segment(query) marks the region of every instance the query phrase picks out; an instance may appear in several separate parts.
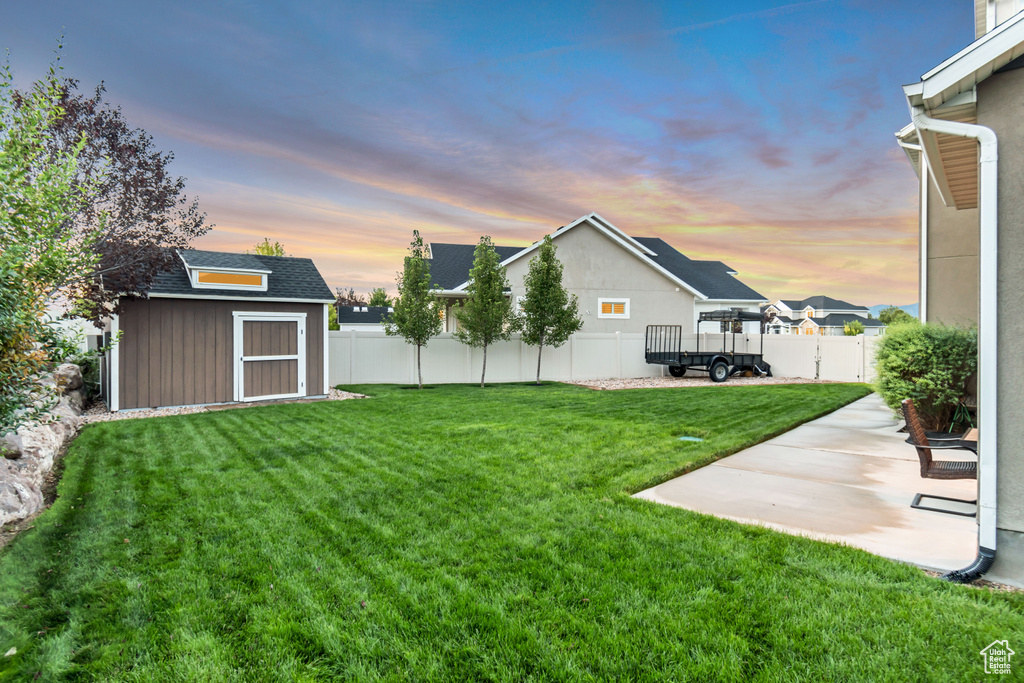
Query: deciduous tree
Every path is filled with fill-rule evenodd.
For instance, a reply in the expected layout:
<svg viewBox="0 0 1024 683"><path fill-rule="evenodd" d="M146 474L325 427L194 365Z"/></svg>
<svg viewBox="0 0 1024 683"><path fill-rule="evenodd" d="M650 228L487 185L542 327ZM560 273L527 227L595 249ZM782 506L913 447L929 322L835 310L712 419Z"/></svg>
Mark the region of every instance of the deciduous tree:
<svg viewBox="0 0 1024 683"><path fill-rule="evenodd" d="M863 334L865 327L860 321L854 320L844 324L844 332L845 336L855 336Z"/></svg>
<svg viewBox="0 0 1024 683"><path fill-rule="evenodd" d="M540 385L541 358L543 349L546 344L556 348L564 344L572 334L582 328L582 320L579 315L577 297L569 294L562 284L563 265L557 258L550 236L546 236L536 255L531 259L524 283L526 292L522 305L522 339L526 344L538 346L537 376L536 381Z"/></svg>
<svg viewBox="0 0 1024 683"><path fill-rule="evenodd" d="M14 92L9 65L0 65L0 417L0 435L17 426L16 414L30 403L34 375L44 368L48 358L44 317L47 302L70 274L93 269L96 259L93 247L99 236L94 228L72 233L65 227L93 194L96 178L79 181L79 156L86 142L80 136L56 154L50 153L55 123L61 118L59 68L54 64L45 78L35 83L30 91Z"/></svg>
<svg viewBox="0 0 1024 683"><path fill-rule="evenodd" d="M142 129L130 127L119 108L113 108L102 98L106 87L101 83L89 97L77 93L78 82L72 78L53 82L59 115L51 119L45 143L48 162L41 167L77 151L78 160L71 183L80 201L60 227L71 242L89 241L95 256L91 267L67 269L60 285L70 300L79 302L77 312L98 321L122 294L142 294L147 290L155 275L176 263L175 248L188 248L193 240L211 229L197 203L184 195L185 179L168 172L174 154L156 149L152 137ZM14 93L17 108L27 102L24 92Z"/></svg>
<svg viewBox="0 0 1024 683"><path fill-rule="evenodd" d="M336 300L335 304L339 306L363 306L367 305L363 296L356 293L355 289L350 286L347 290L343 287L336 287Z"/></svg>
<svg viewBox="0 0 1024 683"><path fill-rule="evenodd" d="M474 250L474 264L471 270L465 302L455 312L458 325L455 335L462 343L483 349L483 363L481 379L481 389L485 386L487 347L496 341L507 340L518 324L505 270L489 236L483 236Z"/></svg>
<svg viewBox="0 0 1024 683"><path fill-rule="evenodd" d="M880 311L878 320L887 325L891 325L911 322L915 322L917 319L904 310L894 306L890 306Z"/></svg>
<svg viewBox="0 0 1024 683"><path fill-rule="evenodd" d="M431 287L430 265L425 256L424 243L418 231L414 231L409 253L404 260L404 270L398 275L397 282L398 297L393 301L393 310L384 319L385 332L390 336L402 336L407 343L416 345L416 354L418 386L422 390L421 349L428 344L430 338L440 333L442 327L441 306Z"/></svg>
<svg viewBox="0 0 1024 683"><path fill-rule="evenodd" d="M268 238L264 238L263 242L257 243L251 252L246 252L259 256L274 256L283 257L288 256L282 244L277 241L270 243Z"/></svg>
<svg viewBox="0 0 1024 683"><path fill-rule="evenodd" d="M374 288L369 294L369 300L368 305L370 306L383 307L391 305L391 300L384 288Z"/></svg>

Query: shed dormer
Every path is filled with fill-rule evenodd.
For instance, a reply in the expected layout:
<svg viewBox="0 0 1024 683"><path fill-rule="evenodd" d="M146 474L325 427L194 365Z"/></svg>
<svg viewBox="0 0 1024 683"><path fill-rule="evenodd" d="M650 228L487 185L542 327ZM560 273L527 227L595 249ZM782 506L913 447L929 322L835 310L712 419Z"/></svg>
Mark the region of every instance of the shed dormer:
<svg viewBox="0 0 1024 683"><path fill-rule="evenodd" d="M254 256L246 254L232 254L191 250L179 250L178 254L185 266L192 289L242 290L253 291L268 291L268 277L272 273L263 262Z"/></svg>

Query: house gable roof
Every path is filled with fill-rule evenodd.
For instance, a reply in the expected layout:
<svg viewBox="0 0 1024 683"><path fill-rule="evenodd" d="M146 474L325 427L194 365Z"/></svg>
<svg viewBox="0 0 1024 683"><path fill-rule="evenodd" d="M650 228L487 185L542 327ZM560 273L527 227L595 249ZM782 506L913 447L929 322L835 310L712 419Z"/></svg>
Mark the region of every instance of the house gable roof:
<svg viewBox="0 0 1024 683"><path fill-rule="evenodd" d="M269 273L265 264L256 255L192 250L177 250L178 255L188 268L224 270L237 270L250 272Z"/></svg>
<svg viewBox="0 0 1024 683"><path fill-rule="evenodd" d="M819 325L835 327L843 326L847 323L856 321L861 323L865 328L885 327L885 324L876 319L870 319L853 314L840 314L834 313L821 318L815 318Z"/></svg>
<svg viewBox="0 0 1024 683"><path fill-rule="evenodd" d="M1024 12L1018 14L976 40L959 52L924 74L919 82L904 86L904 91L910 106L922 106L928 110L933 110L952 98L971 89L996 71L1024 55Z"/></svg>
<svg viewBox="0 0 1024 683"><path fill-rule="evenodd" d="M734 277L732 268L719 261L698 261L690 259L675 249L661 238L639 238L635 240L648 248L653 254L647 257L679 278L689 283L702 292L708 299L740 301L764 301L766 298Z"/></svg>
<svg viewBox="0 0 1024 683"><path fill-rule="evenodd" d="M854 305L842 300L835 299L824 295L811 296L799 302L792 302L795 306L787 302L790 307L795 310L810 307L823 310L867 310L867 307Z"/></svg>
<svg viewBox="0 0 1024 683"><path fill-rule="evenodd" d="M693 261L659 238L635 238L628 235L595 213L590 213L551 233L552 241L583 224L588 224L611 239L628 252L702 300L765 301L764 297L735 278L732 269L720 261ZM448 291L463 291L468 285L469 272L472 266L474 245L437 244L431 243L431 277L436 285ZM495 247L502 260L501 266L506 266L534 252L542 243L542 239L527 247Z"/></svg>
<svg viewBox="0 0 1024 683"><path fill-rule="evenodd" d="M648 257L656 255L649 249L634 238L628 235L597 214L593 212L577 219L571 223L560 228L550 235L553 241L581 225L588 224L609 238L628 252L694 295L697 299L704 299L709 298L689 283L679 278ZM530 254L540 247L544 240L539 240L503 261L501 265L506 266ZM454 289L460 291L467 287L469 282L465 282Z"/></svg>
<svg viewBox="0 0 1024 683"><path fill-rule="evenodd" d="M322 303L334 301L334 296L312 261L306 258L262 256L193 250L180 250L181 259L170 270L159 273L154 279L147 293L150 297L207 298L246 298L303 301ZM250 270L267 274L267 291L211 288L199 290L193 288L186 268L186 263L193 268L207 268L223 270Z"/></svg>
<svg viewBox="0 0 1024 683"><path fill-rule="evenodd" d="M391 310L388 306L370 307L355 307L346 305L337 307L338 319L339 324L343 325L362 324L379 324L383 322L384 318Z"/></svg>
<svg viewBox="0 0 1024 683"><path fill-rule="evenodd" d="M428 260L430 264L432 284L446 290L454 290L467 282L474 260L474 253L476 245L437 243L430 243L430 249L432 258ZM523 247L495 246L495 250L503 262L523 250Z"/></svg>

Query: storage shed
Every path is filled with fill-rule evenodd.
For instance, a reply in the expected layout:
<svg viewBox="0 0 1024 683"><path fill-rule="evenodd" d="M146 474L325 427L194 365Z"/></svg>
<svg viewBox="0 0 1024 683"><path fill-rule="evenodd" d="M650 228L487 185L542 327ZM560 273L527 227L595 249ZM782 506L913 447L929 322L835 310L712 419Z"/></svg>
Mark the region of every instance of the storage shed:
<svg viewBox="0 0 1024 683"><path fill-rule="evenodd" d="M120 315L112 317L109 334L122 337L110 349L104 377L104 390L109 410L195 405L326 396L328 308L335 299L311 259L189 250L179 250L180 263L156 277L145 298L124 297Z"/></svg>

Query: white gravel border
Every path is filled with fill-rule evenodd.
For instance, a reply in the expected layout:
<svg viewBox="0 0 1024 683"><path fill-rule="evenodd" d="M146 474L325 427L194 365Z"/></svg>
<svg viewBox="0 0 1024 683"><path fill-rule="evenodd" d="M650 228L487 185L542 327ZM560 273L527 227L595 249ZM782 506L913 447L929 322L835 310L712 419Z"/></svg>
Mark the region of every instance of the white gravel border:
<svg viewBox="0 0 1024 683"><path fill-rule="evenodd" d="M597 390L643 389L651 388L686 388L764 385L799 384L818 384L841 383L835 381L785 377L746 377L734 376L721 383L713 382L707 375L699 376L686 376L678 378L669 376L663 377L649 377L622 379L588 380L573 381L568 383Z"/></svg>
<svg viewBox="0 0 1024 683"><path fill-rule="evenodd" d="M206 406L190 406L153 409L140 409L119 411L115 413L109 412L102 403L96 403L82 413L83 424L131 419L137 419L173 415L182 415L211 412ZM330 387L326 400L338 401L351 399L366 398L366 396L361 394L342 391ZM243 407L266 405L266 403L254 402ZM294 399L298 402L306 399Z"/></svg>

